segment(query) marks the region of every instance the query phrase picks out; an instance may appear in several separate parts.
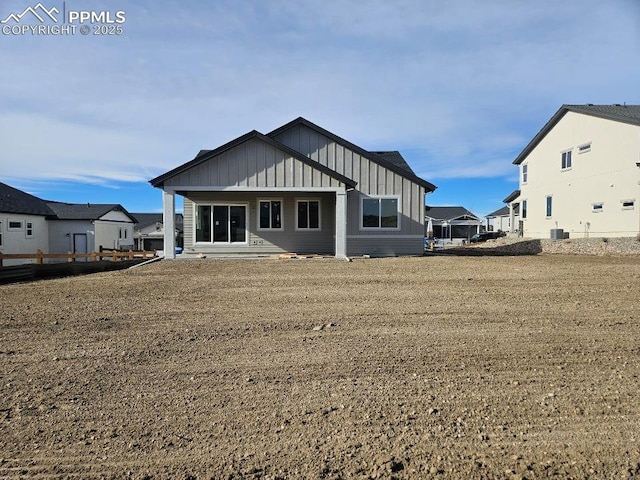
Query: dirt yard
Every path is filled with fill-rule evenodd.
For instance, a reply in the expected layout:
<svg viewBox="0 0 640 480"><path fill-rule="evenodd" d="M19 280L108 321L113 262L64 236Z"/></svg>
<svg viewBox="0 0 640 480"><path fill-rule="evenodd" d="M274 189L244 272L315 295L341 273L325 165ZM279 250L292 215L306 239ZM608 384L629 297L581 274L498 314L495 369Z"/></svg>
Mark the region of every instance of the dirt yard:
<svg viewBox="0 0 640 480"><path fill-rule="evenodd" d="M640 474L640 258L542 255L525 257L439 257L357 260L352 263L330 260L226 260L166 261L133 270L0 287L0 478L270 479L283 478L637 478Z"/></svg>

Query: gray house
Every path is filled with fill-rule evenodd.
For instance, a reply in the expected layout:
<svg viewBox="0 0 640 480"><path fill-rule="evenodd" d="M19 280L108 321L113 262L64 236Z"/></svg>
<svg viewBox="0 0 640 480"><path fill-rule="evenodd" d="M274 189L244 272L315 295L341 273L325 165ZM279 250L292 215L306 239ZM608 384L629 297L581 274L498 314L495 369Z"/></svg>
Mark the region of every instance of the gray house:
<svg viewBox="0 0 640 480"><path fill-rule="evenodd" d="M43 200L6 184L0 182L0 254L11 254L34 253L38 250L47 252L49 244L48 220L55 215ZM7 266L25 263L25 260L4 260L2 265Z"/></svg>
<svg viewBox="0 0 640 480"><path fill-rule="evenodd" d="M381 256L421 254L423 250L425 194L435 190L435 186L417 176L398 152L369 152L301 117L265 135L254 130L213 150L202 150L190 161L150 181L153 186L163 190L165 233L174 231L176 193L184 197L184 254L264 254L288 252L329 254L341 258L351 255L367 254ZM167 258L174 258L175 238L165 234L164 245Z"/></svg>
<svg viewBox="0 0 640 480"><path fill-rule="evenodd" d="M130 249L134 248L133 225L138 221L119 204L76 204L50 201L46 201L0 182L0 254L32 254L39 250L45 253L87 253L98 250L102 247L109 249ZM36 260L24 259L3 261L4 266L23 263L31 263Z"/></svg>
<svg viewBox="0 0 640 480"><path fill-rule="evenodd" d="M164 236L163 213L137 213L135 212L131 215L136 218L137 222L134 228L134 238L137 250L163 250L164 246ZM183 215L177 212L175 219L176 246L182 248L183 246Z"/></svg>
<svg viewBox="0 0 640 480"><path fill-rule="evenodd" d="M425 220L427 227L427 234L430 225L431 226L434 237L447 240L451 242L455 242L469 241L472 235L479 232L482 221L479 217L464 207L460 206L425 206Z"/></svg>
<svg viewBox="0 0 640 480"><path fill-rule="evenodd" d="M104 248L109 249L134 249L133 229L136 219L119 204L74 204L58 202L46 202L48 206L55 215L49 219L49 248L51 253L63 253L69 251L75 253L86 253Z"/></svg>

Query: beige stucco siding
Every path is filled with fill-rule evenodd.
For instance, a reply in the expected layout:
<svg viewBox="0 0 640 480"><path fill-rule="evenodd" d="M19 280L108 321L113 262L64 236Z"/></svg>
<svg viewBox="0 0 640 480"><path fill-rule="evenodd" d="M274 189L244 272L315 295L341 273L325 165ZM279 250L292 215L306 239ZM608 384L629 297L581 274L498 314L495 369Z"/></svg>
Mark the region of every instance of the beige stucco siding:
<svg viewBox="0 0 640 480"><path fill-rule="evenodd" d="M640 127L569 111L542 140L520 165L520 202L527 200L527 217L524 221L524 236L535 238L548 238L552 228L561 228L572 237L596 236L636 236L640 230L640 169L636 164L640 159ZM564 151L571 151L572 161L571 168L562 170L561 156ZM548 218L546 211L546 196L552 197L552 214ZM527 183L522 182L522 165L527 165ZM590 151L579 153L579 146L591 143ZM633 208L625 207L622 202L634 202ZM594 210L593 206L600 204L603 208Z"/></svg>

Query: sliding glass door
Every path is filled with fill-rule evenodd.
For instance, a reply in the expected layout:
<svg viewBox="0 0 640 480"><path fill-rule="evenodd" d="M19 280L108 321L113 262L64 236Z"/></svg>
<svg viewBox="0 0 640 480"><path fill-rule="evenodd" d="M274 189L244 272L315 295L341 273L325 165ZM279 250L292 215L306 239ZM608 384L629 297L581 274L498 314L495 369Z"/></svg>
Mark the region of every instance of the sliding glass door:
<svg viewBox="0 0 640 480"><path fill-rule="evenodd" d="M226 244L235 243L246 243L247 239L246 223L246 205L196 205L195 211L196 219L196 227L195 238L196 242Z"/></svg>

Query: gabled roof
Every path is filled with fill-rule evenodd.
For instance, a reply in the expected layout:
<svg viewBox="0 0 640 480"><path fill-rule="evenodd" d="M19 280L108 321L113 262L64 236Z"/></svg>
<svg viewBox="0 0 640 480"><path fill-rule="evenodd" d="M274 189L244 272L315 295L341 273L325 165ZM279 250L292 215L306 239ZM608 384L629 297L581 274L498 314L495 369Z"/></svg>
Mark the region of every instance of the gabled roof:
<svg viewBox="0 0 640 480"><path fill-rule="evenodd" d="M161 225L163 222L163 213L131 213L131 215L135 217L137 221L136 225L136 229L142 229L154 224L160 223ZM179 213L175 213L175 221L176 229L182 230L183 226L183 214Z"/></svg>
<svg viewBox="0 0 640 480"><path fill-rule="evenodd" d="M461 206L425 206L425 216L437 220L444 220L448 221L458 219L468 219L479 220L481 219L465 208Z"/></svg>
<svg viewBox="0 0 640 480"><path fill-rule="evenodd" d="M401 154L397 151L372 151L371 153L375 154L387 161L405 170L411 174L416 175L412 169Z"/></svg>
<svg viewBox="0 0 640 480"><path fill-rule="evenodd" d="M486 215L486 218L493 218L501 216L505 216L509 215L509 206L505 206L493 212Z"/></svg>
<svg viewBox="0 0 640 480"><path fill-rule="evenodd" d="M520 196L521 192L518 188L517 190L515 190L508 196L502 201L505 203L509 203L515 200Z"/></svg>
<svg viewBox="0 0 640 480"><path fill-rule="evenodd" d="M162 187L166 180L203 163L219 155L252 139L258 139L286 153L292 157L317 170L343 183L350 188L354 188L358 183L311 159L291 148L255 130L253 130L213 150L201 150L194 159L181 165L166 173L150 180L151 185L155 187Z"/></svg>
<svg viewBox="0 0 640 480"><path fill-rule="evenodd" d="M97 220L112 211L116 211L124 213L132 222L136 223L137 219L130 214L120 204L75 204L59 202L47 202L48 207L52 210L57 220Z"/></svg>
<svg viewBox="0 0 640 480"><path fill-rule="evenodd" d="M0 182L0 212L18 214L24 214L44 216L48 217L55 215L43 200L20 190Z"/></svg>
<svg viewBox="0 0 640 480"><path fill-rule="evenodd" d="M298 125L303 125L321 134L363 156L374 162L423 187L429 192L433 192L437 187L429 182L415 175L412 171L408 171L392 162L380 155L366 150L301 117L298 118L270 132L268 136L272 138Z"/></svg>
<svg viewBox="0 0 640 480"><path fill-rule="evenodd" d="M618 104L610 105L595 105L591 104L581 105L568 105L566 104L561 106L551 118L536 135L516 158L512 163L517 165L523 162L531 152L564 116L569 111L614 121L635 125L640 125L640 105L622 105Z"/></svg>

